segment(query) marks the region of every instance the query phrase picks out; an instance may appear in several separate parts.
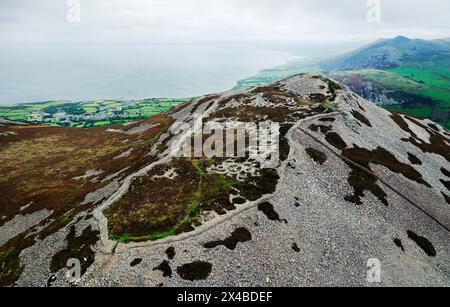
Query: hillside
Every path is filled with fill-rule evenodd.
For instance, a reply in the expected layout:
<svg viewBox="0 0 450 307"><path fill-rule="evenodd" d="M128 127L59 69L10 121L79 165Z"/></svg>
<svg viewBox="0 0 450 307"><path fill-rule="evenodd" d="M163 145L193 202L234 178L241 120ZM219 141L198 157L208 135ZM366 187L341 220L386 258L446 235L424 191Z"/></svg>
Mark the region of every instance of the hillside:
<svg viewBox="0 0 450 307"><path fill-rule="evenodd" d="M126 125L88 129L37 126L3 121L0 127L0 155L4 158L0 171L5 174L0 183L0 240L0 285L68 286L63 269L69 258L82 258L82 286L364 286L370 286L366 279L367 261L376 257L383 265L382 286L447 286L450 274L450 245L448 240L450 224L450 136L443 128L429 121L389 112L363 99L335 81L317 74L302 74L262 87L201 97L155 117ZM193 139L192 130L179 129L199 114L203 116L202 128L239 123L277 123L279 161L268 166L266 156L261 160L252 158L253 144L245 143L244 157L189 157L177 155L180 145ZM189 154L196 149L188 147Z"/></svg>
<svg viewBox="0 0 450 307"><path fill-rule="evenodd" d="M429 41L417 39L413 40L405 37L398 37L390 40L382 40L343 56L323 62L320 67L327 71L331 71L330 76L344 83L357 93L365 98L380 104L389 109L424 118L429 118L440 123L450 130L450 78L450 43L446 40L433 40Z"/></svg>
<svg viewBox="0 0 450 307"><path fill-rule="evenodd" d="M403 76L394 72L377 70L364 70L360 71L340 72L331 72L327 74L331 77L347 85L351 89L368 100L373 102L389 110L401 112L422 118L428 118L443 125L448 131L450 128L450 97L445 97L447 94L447 88L434 88L427 85L424 81L415 79L408 75Z"/></svg>
<svg viewBox="0 0 450 307"><path fill-rule="evenodd" d="M359 95L387 109L400 112L422 118L428 118L441 124L446 128L450 129L450 61L450 44L448 39L434 40L414 40L401 36L393 39L383 39L344 55L326 60L307 61L303 60L293 61L285 65L271 69L263 70L255 76L239 81L235 89L241 89L264 85L300 72L322 72L348 86Z"/></svg>
<svg viewBox="0 0 450 307"><path fill-rule="evenodd" d="M413 62L428 61L438 57L448 56L450 52L450 42L443 40L431 40L431 41L416 39L415 40L402 36L391 39L383 39L345 55L329 60L323 61L320 65L324 70L331 71L347 71L367 69L379 69L383 70L398 67Z"/></svg>

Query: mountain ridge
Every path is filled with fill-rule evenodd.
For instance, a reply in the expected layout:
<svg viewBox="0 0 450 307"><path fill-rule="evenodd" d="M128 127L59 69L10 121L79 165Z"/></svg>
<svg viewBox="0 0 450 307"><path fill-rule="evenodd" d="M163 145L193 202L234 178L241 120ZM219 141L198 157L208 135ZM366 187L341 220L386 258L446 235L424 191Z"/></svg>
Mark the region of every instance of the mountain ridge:
<svg viewBox="0 0 450 307"><path fill-rule="evenodd" d="M406 61L413 59L424 59L428 57L450 52L450 44L444 40L433 40L429 41L420 39L410 39L404 36L398 36L392 39L382 39L347 54L320 63L320 66L329 71L346 71L366 69L368 68L375 69L387 69L397 67Z"/></svg>

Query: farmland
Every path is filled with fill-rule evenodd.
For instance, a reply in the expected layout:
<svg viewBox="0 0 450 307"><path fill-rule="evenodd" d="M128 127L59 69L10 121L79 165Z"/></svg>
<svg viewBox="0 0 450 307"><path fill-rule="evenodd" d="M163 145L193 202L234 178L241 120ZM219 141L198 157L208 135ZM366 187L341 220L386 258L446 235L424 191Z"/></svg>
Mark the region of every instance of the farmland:
<svg viewBox="0 0 450 307"><path fill-rule="evenodd" d="M153 98L142 100L107 100L83 102L57 101L32 103L6 106L0 106L0 117L10 120L33 123L44 123L48 125L57 126L84 127L94 127L125 123L126 122L147 118L161 113L189 100L191 98L170 99L172 98Z"/></svg>

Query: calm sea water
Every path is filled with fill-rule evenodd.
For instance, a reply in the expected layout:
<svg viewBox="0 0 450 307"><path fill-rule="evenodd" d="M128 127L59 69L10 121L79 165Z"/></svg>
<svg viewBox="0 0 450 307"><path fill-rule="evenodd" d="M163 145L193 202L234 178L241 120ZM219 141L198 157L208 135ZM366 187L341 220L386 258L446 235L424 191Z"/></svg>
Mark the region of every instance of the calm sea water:
<svg viewBox="0 0 450 307"><path fill-rule="evenodd" d="M6 46L0 50L0 104L10 104L39 101L60 100L132 99L159 97L190 97L232 89L238 80L255 74L258 70L283 64L290 60L303 56L302 48L295 46L282 46L277 44L275 48L260 44L223 44L177 44L126 46L113 46L101 45L44 47L40 46Z"/></svg>

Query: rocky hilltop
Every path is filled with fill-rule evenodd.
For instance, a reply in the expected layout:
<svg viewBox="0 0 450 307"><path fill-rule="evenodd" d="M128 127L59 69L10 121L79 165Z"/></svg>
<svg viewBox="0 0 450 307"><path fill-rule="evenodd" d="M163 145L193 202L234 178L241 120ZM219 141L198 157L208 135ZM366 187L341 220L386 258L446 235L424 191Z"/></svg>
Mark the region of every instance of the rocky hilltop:
<svg viewBox="0 0 450 307"><path fill-rule="evenodd" d="M0 286L68 286L65 271L67 260L74 258L80 259L82 279L76 284L86 286L360 286L380 285L367 278L368 264L381 264L381 286L449 286L450 267L450 136L446 130L433 122L386 111L365 100L331 79L316 74L301 74L260 88L209 95L184 104L170 111L143 121L105 128L81 129L28 125L3 121L0 125L0 150L1 162L0 198ZM195 136L180 127L193 121L197 115L202 115L204 127L227 124L269 122L277 125L279 162L270 167L251 156L252 144L245 144L245 155L238 157L194 157L181 157L174 149Z"/></svg>

